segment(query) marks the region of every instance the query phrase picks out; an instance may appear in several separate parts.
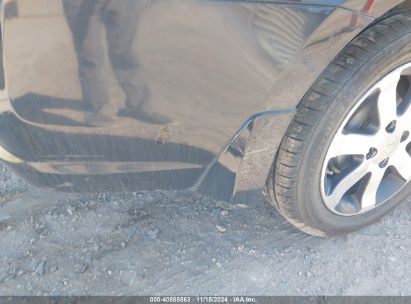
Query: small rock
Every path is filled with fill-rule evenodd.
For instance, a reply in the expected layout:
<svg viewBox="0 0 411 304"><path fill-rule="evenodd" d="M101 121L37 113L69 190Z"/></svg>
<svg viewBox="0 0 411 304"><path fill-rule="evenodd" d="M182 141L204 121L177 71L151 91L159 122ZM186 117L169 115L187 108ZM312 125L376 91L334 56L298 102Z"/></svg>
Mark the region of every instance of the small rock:
<svg viewBox="0 0 411 304"><path fill-rule="evenodd" d="M46 227L44 224L37 224L35 229L34 231L38 234L40 235L41 234L45 231Z"/></svg>
<svg viewBox="0 0 411 304"><path fill-rule="evenodd" d="M121 242L121 246L123 249L126 248L127 245L126 242Z"/></svg>
<svg viewBox="0 0 411 304"><path fill-rule="evenodd" d="M52 272L56 272L58 269L58 265L54 264L56 265L52 265L49 267L49 271Z"/></svg>
<svg viewBox="0 0 411 304"><path fill-rule="evenodd" d="M17 274L19 276L20 276L24 273L23 270L19 270Z"/></svg>
<svg viewBox="0 0 411 304"><path fill-rule="evenodd" d="M151 229L147 230L145 235L144 238L148 240L153 240L157 238L159 234L160 230L156 228Z"/></svg>
<svg viewBox="0 0 411 304"><path fill-rule="evenodd" d="M307 271L306 274L307 277L310 278L312 277L312 273L309 271Z"/></svg>
<svg viewBox="0 0 411 304"><path fill-rule="evenodd" d="M87 269L87 265L86 265L82 263L77 263L74 267L74 272L78 274L84 273Z"/></svg>
<svg viewBox="0 0 411 304"><path fill-rule="evenodd" d="M298 274L300 276L302 276L303 272L301 271L299 271Z"/></svg>
<svg viewBox="0 0 411 304"><path fill-rule="evenodd" d="M225 217L227 217L229 214L230 213L226 210L221 210L220 214Z"/></svg>
<svg viewBox="0 0 411 304"><path fill-rule="evenodd" d="M240 204L242 203L235 205L236 208L242 209L246 209L249 207L245 204Z"/></svg>
<svg viewBox="0 0 411 304"><path fill-rule="evenodd" d="M72 206L68 206L67 209L68 214L71 215L75 212L75 208Z"/></svg>
<svg viewBox="0 0 411 304"><path fill-rule="evenodd" d="M100 245L96 243L96 244L93 245L93 250L95 251L99 251L101 247Z"/></svg>
<svg viewBox="0 0 411 304"><path fill-rule="evenodd" d="M10 225L8 226L7 226L6 230L9 231L11 231L13 228L14 227Z"/></svg>
<svg viewBox="0 0 411 304"><path fill-rule="evenodd" d="M256 252L256 250L254 249L250 249L249 252L249 254L255 254Z"/></svg>
<svg viewBox="0 0 411 304"><path fill-rule="evenodd" d="M36 274L42 276L44 274L44 270L46 262L46 260L44 260L40 262L37 267L35 271Z"/></svg>
<svg viewBox="0 0 411 304"><path fill-rule="evenodd" d="M219 224L216 225L217 230L221 233L225 233L227 231L226 227L223 226Z"/></svg>
<svg viewBox="0 0 411 304"><path fill-rule="evenodd" d="M222 264L219 262L218 263L217 261L216 266L220 268L222 267Z"/></svg>
<svg viewBox="0 0 411 304"><path fill-rule="evenodd" d="M112 271L111 270L107 270L107 273L110 275L112 275Z"/></svg>
<svg viewBox="0 0 411 304"><path fill-rule="evenodd" d="M237 248L239 251L243 251L245 249L245 245L243 244L237 244Z"/></svg>

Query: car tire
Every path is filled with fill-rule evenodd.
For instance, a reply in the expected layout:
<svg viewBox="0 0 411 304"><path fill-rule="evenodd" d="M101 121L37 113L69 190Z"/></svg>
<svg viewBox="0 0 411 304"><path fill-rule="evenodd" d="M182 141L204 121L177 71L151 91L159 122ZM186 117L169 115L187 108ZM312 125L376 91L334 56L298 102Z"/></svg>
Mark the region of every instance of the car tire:
<svg viewBox="0 0 411 304"><path fill-rule="evenodd" d="M338 156L332 159L333 164L337 163L330 173L328 155L332 146L348 147L332 143L337 137L341 137L350 123L350 128L356 124L361 126L361 131L382 134L382 128L389 128L382 124L382 112L372 106L373 101L377 106L379 101L371 100L370 90L386 76L411 61L411 12L396 10L395 14L387 16L371 25L354 39L334 60L322 73L303 98L293 119L281 143L267 181L267 191L273 205L288 221L301 230L309 234L319 236L330 236L348 233L374 223L407 199L411 194L411 187L406 178L401 185L402 175L399 175L398 184L386 179L391 173L394 181L397 172L395 167L386 168L383 175L384 189L390 189L390 181L400 188L389 194L388 190L382 190L379 184L374 206L361 209L361 205L366 205L355 191L365 191L367 185L371 185L371 178L378 174L367 174L346 192L341 200L337 202L340 196L334 195L336 201L327 205L328 197L326 192L333 184L336 192L338 186L349 173L343 174L344 170L350 172L365 162L372 153L371 146L368 153ZM411 93L411 77L404 75L401 79L402 109L406 103L404 92ZM411 122L408 129L402 131L406 141L401 147L410 150L411 143L406 145L411 139L406 132L411 132ZM384 157L383 152L389 148L384 148L379 151L378 157ZM377 204L377 198L386 195L385 199ZM378 122L373 118L376 111L378 116ZM384 139L383 147L388 146ZM331 177L336 181L330 183ZM401 89L398 83L396 90ZM365 192L361 195L365 199ZM379 89L379 95L383 90ZM390 155L386 154L388 160Z"/></svg>

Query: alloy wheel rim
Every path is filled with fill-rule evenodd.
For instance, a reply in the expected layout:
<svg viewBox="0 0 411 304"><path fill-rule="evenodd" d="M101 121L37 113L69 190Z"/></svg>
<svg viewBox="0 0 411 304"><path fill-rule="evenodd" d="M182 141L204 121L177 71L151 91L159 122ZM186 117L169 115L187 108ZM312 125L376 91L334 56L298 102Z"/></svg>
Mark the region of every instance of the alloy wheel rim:
<svg viewBox="0 0 411 304"><path fill-rule="evenodd" d="M411 62L401 66L388 74L380 80L360 98L355 107L350 111L334 136L326 154L321 175L321 192L323 200L328 209L334 213L345 216L353 216L367 212L381 206L406 186L411 179Z"/></svg>

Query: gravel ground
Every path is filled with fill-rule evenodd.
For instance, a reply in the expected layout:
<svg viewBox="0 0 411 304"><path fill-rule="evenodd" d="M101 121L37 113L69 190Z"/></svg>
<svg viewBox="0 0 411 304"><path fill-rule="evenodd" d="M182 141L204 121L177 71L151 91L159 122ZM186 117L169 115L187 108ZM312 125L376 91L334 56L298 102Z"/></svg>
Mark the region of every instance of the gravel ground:
<svg viewBox="0 0 411 304"><path fill-rule="evenodd" d="M232 294L274 295L411 295L411 205L409 200L377 224L345 237L330 239L322 239L302 234L287 223L259 196L242 204L231 205L192 193L155 191L141 193L85 195L61 193L30 187L9 172L4 166L0 166L0 251L0 295L129 295L178 294L193 295Z"/></svg>

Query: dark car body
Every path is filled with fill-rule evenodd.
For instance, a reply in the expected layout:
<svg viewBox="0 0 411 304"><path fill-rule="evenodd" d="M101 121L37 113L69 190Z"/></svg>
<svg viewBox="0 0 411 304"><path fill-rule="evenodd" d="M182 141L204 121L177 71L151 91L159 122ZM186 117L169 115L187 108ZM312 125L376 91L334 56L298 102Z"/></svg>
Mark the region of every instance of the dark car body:
<svg viewBox="0 0 411 304"><path fill-rule="evenodd" d="M90 12L82 1L42 0L2 0L2 66L0 117L0 158L31 183L63 190L86 191L133 191L155 189L191 189L205 192L221 199L227 199L264 186L278 146L301 99L322 71L349 42L370 24L403 1L399 0L246 1L202 0L87 0ZM157 124L117 115L116 110L124 105L130 90L138 90L147 92L142 98L156 112L168 118L169 123ZM107 95L107 101L113 109L110 124L95 127L84 124L84 117L94 109L85 98L93 98L102 92ZM100 83L84 85L85 80L102 78Z"/></svg>

